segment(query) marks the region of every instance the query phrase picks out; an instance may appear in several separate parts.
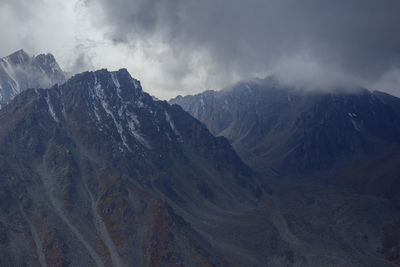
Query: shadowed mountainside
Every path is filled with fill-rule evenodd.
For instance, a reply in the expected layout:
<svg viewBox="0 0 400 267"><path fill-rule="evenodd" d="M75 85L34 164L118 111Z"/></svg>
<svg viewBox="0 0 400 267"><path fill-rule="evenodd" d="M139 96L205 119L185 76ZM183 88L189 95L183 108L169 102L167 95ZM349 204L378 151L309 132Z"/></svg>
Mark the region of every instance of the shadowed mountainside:
<svg viewBox="0 0 400 267"><path fill-rule="evenodd" d="M178 106L155 100L143 91L139 83L124 69L115 72L104 70L76 75L64 84L50 89L32 89L24 91L0 111L0 266L324 266L328 265L351 266L393 266L384 257L393 261L397 260L398 241L391 233L396 231L396 222L400 219L398 209L389 202L376 197L364 196L335 187L304 181L260 179L240 159L225 138L213 136L204 125L185 112Z"/></svg>
<svg viewBox="0 0 400 267"><path fill-rule="evenodd" d="M193 96L178 97L169 101L179 105L206 125L214 135L226 137L246 163L259 170L286 176L323 177L353 186L363 191L395 199L400 204L400 160L398 150L400 143L400 99L381 92L371 92L364 89L327 92L297 90L280 86L272 77L264 80L257 80L239 83L232 87L218 92L209 91Z"/></svg>

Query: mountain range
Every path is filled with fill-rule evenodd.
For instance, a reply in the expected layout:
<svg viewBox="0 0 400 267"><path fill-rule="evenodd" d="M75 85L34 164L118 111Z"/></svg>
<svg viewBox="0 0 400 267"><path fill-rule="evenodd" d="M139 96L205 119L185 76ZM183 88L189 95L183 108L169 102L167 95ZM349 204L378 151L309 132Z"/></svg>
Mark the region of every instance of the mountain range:
<svg viewBox="0 0 400 267"><path fill-rule="evenodd" d="M221 91L209 91L191 96L179 96L169 102L173 104L178 104L196 118L203 122L214 135L226 137L244 161L255 169L280 176L303 177L317 177L352 186L361 191L391 198L400 203L400 153L400 99L382 92L358 88L352 90L310 91L282 86L274 77L264 78L239 83Z"/></svg>
<svg viewBox="0 0 400 267"><path fill-rule="evenodd" d="M364 103L364 98L380 105L370 113L364 114L371 107L358 104L342 118L343 101L350 95L315 93L309 98L307 93L274 88L275 99L256 105L254 100L264 101L261 93L271 94L263 84L272 81L260 81L259 95L251 98L245 91L258 92L247 83L219 92L206 92L196 97L180 97L173 101L181 106L158 100L143 91L141 84L124 69L111 72L105 69L77 74L64 82L57 82L48 89L35 88L23 90L0 109L0 266L393 266L400 263L400 207L381 195L362 194L348 187L318 179L298 179L297 171L303 175L312 175L330 172L346 167L343 161L358 162L364 154L371 160L382 149L397 143L396 115L397 99L382 93L372 93L362 90L354 94L354 103ZM247 157L244 142L250 139L252 131L267 132L286 131L281 140L289 144L300 127L307 133L298 137L304 141L303 149L311 150L298 156L296 164L284 169L279 160L290 162L292 156L283 144L277 142L278 150L286 152L278 161L263 161L273 157ZM356 143L352 149L353 157L345 148L326 156L326 150L313 147L314 139L307 136L315 131L312 112L324 114L316 121L333 125L330 115L343 123L345 131L332 132L332 137L341 133L346 144L365 138L369 147ZM259 135L259 149L268 152L267 138ZM385 130L370 133L372 121ZM309 109L309 102L318 103L326 98L320 108ZM208 114L201 117L186 106L183 99L199 112ZM220 96L225 94L233 97L212 105ZM331 101L338 103L337 114L327 105ZM317 164L312 155L316 150L323 156ZM247 114L241 114L247 98ZM294 103L291 111L284 108L288 103ZM374 113L379 119L367 120ZM259 152L248 145L250 153ZM264 119L272 123L263 126ZM387 116L393 123L383 121ZM398 155L393 146L392 155ZM212 95L209 99L201 96Z"/></svg>

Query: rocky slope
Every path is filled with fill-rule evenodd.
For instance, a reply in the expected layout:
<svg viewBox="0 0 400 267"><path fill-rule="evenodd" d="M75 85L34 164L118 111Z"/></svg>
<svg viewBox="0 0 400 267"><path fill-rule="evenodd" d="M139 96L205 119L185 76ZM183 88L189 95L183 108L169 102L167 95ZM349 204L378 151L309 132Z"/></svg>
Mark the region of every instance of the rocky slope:
<svg viewBox="0 0 400 267"><path fill-rule="evenodd" d="M224 137L213 137L204 125L185 112L178 106L155 100L143 91L138 81L132 78L126 70L111 72L102 70L76 75L64 84L48 89L31 89L24 91L0 111L0 266L330 266L394 266L389 262L398 260L399 239L393 235L400 220L399 209L382 199L309 182L296 184L291 180L260 180L239 158Z"/></svg>
<svg viewBox="0 0 400 267"><path fill-rule="evenodd" d="M57 63L53 55L49 54L42 54L35 56L31 56L21 49L19 51L0 59L0 108L6 104L19 93L28 88L48 88L54 84L63 82L66 80L66 76Z"/></svg>
<svg viewBox="0 0 400 267"><path fill-rule="evenodd" d="M171 208L175 206L193 216L204 209L210 211L222 209L247 209L260 193L249 168L243 164L225 139L212 136L204 126L177 106L170 107L166 102L157 102L141 90L140 83L130 77L125 69L112 73L103 70L93 73L85 73L75 76L65 84L48 89L30 89L19 95L0 112L0 136L1 204L0 231L3 245L0 254L0 266L44 265L51 266L159 266L167 262L171 265L201 266L224 265L224 261L211 247L209 243Z"/></svg>
<svg viewBox="0 0 400 267"><path fill-rule="evenodd" d="M400 142L400 99L381 92L372 92L362 89L352 91L314 92L284 88L272 78L239 83L234 86L218 92L209 91L193 96L177 97L169 102L178 104L205 124L214 135L226 137L245 161L256 169L292 176L327 176L356 187L364 191L393 198L400 202L400 165L398 149Z"/></svg>

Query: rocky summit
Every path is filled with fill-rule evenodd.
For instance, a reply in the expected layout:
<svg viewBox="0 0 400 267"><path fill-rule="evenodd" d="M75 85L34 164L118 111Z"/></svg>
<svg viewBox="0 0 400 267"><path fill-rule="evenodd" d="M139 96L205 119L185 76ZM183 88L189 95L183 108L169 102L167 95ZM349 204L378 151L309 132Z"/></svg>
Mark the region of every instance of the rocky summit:
<svg viewBox="0 0 400 267"><path fill-rule="evenodd" d="M0 111L0 266L392 266L399 258L400 241L397 234L400 220L398 207L389 201L375 196L361 195L353 191L307 180L276 179L260 176L242 161L225 138L212 135L204 124L194 118L179 106L156 100L142 90L140 82L132 78L125 68L115 72L101 70L76 75L63 84L47 89L28 89L18 95Z"/></svg>
<svg viewBox="0 0 400 267"><path fill-rule="evenodd" d="M31 56L23 50L16 51L10 55L0 59L0 108L4 106L19 93L28 88L47 88L57 83L63 83L66 79L66 74L61 69L52 54L42 54L35 56Z"/></svg>

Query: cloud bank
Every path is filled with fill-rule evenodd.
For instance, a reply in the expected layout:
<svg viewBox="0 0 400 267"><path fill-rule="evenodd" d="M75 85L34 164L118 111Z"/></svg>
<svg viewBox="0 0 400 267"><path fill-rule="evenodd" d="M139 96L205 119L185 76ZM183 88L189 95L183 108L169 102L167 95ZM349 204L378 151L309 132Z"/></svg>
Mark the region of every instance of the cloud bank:
<svg viewBox="0 0 400 267"><path fill-rule="evenodd" d="M0 52L19 46L31 46L31 50L46 49L62 59L61 64L73 71L103 67L112 68L127 67L134 76L141 80L147 91L165 99L180 94L194 93L207 89L217 89L239 80L275 74L283 83L318 88L326 88L338 86L360 86L387 91L400 97L400 0L367 1L363 0L339 0L335 1L315 0L251 0L247 1L229 0L77 0L69 2L43 0L23 1L0 0L1 26L7 21L16 25L15 32L0 26L0 32L11 40L0 48ZM41 15L54 14L47 17Z"/></svg>
<svg viewBox="0 0 400 267"><path fill-rule="evenodd" d="M177 86L192 86L197 83L199 87L211 86L253 76L264 76L270 73L275 73L284 81L292 83L302 83L322 87L346 83L381 87L390 86L391 93L400 89L396 81L400 66L400 1L392 0L373 1L353 0L324 1L314 0L250 0L244 2L240 0L168 0L133 0L100 1L86 0L86 5L89 9L97 11L91 20L98 25L103 25L107 38L117 44L130 46L133 51L138 50L147 54L163 72L160 79L172 79ZM396 76L390 79L392 83L384 82L388 75ZM189 90L192 88L176 88L176 90Z"/></svg>

